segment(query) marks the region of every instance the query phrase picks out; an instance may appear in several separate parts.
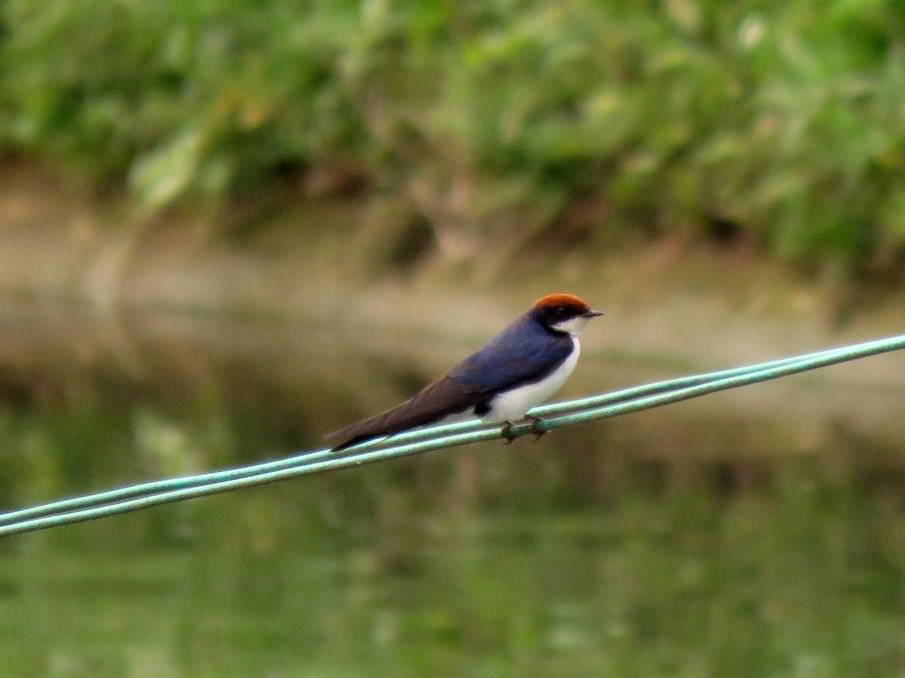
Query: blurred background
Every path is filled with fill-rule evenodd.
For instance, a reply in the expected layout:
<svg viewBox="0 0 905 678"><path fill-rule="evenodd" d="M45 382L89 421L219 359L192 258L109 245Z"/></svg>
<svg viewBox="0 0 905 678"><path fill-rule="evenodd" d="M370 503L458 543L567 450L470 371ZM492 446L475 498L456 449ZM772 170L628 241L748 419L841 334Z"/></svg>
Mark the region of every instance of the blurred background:
<svg viewBox="0 0 905 678"><path fill-rule="evenodd" d="M3 510L132 482L253 462L318 447L323 433L394 404L433 379L550 291L576 292L607 314L584 334L582 362L559 396L575 396L905 332L905 4L892 0L474 2L158 0L5 0L0 6L0 506ZM272 485L0 541L0 664L8 676L793 676L800 677L905 676L905 357L900 352L626 417L560 430L537 442L493 443Z"/></svg>

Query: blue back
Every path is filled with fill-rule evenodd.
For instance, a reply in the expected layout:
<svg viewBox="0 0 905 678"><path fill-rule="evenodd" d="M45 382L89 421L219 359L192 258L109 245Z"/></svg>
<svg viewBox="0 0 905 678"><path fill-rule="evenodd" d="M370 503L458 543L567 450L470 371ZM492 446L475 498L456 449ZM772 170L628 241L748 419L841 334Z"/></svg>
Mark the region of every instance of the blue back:
<svg viewBox="0 0 905 678"><path fill-rule="evenodd" d="M539 379L551 373L567 359L573 349L573 338L567 334L547 330L529 311L504 329L480 349L451 369L448 375L473 392L485 392L511 389L523 383Z"/></svg>

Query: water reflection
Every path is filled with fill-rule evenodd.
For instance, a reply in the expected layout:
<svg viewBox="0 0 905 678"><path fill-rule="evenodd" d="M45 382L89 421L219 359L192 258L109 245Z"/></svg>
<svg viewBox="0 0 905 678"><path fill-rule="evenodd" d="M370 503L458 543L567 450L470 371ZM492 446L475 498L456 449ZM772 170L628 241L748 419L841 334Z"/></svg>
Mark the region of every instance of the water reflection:
<svg viewBox="0 0 905 678"><path fill-rule="evenodd" d="M844 378L848 399L816 375L761 392L740 392L552 434L536 444L482 445L223 495L0 541L0 657L8 675L591 675L600 676L895 675L905 668L905 465L901 388ZM15 309L0 315L0 497L5 508L137 480L240 463L315 446L321 433L408 394L469 349L460 345L405 337L339 337L323 330L160 315L101 321L82 314ZM596 360L591 350L571 394L669 376L659 366Z"/></svg>

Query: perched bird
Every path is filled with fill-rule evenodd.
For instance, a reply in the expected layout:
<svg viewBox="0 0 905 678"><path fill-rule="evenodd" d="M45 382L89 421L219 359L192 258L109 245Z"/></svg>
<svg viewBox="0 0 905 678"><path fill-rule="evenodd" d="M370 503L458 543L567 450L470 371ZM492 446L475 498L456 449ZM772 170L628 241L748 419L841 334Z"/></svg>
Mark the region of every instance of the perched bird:
<svg viewBox="0 0 905 678"><path fill-rule="evenodd" d="M523 417L528 410L544 401L560 388L575 367L580 353L579 335L589 320L603 314L594 310L581 298L572 294L559 293L543 296L528 310L478 350L450 369L448 373L409 399L383 413L328 434L325 439L333 443L332 450L339 450L374 438L381 437L455 417L472 414L487 422L506 422L506 433L514 421Z"/></svg>

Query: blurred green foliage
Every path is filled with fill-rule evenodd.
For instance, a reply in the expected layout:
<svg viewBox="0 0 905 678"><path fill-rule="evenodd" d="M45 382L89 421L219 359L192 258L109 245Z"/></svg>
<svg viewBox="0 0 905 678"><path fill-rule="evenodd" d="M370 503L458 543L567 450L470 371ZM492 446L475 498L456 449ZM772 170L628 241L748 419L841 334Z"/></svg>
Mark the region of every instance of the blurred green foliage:
<svg viewBox="0 0 905 678"><path fill-rule="evenodd" d="M889 0L750 0L734 3L705 0L590 1L470 0L454 3L381 0L347 1L134 0L130 2L7 0L0 7L0 148L75 163L103 181L126 181L143 207L154 210L184 195L224 197L253 189L286 172L347 172L390 194L411 195L428 218L462 184L470 188L457 213L456 229L494 229L518 241L566 229L572 242L607 242L635 228L656 235L691 229L743 238L796 261L833 261L853 269L892 268L905 249L905 3Z"/></svg>

